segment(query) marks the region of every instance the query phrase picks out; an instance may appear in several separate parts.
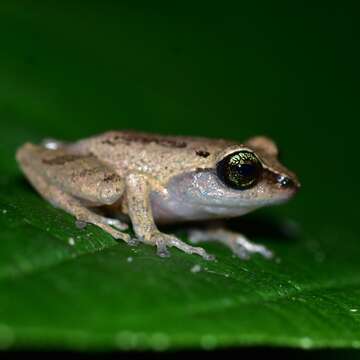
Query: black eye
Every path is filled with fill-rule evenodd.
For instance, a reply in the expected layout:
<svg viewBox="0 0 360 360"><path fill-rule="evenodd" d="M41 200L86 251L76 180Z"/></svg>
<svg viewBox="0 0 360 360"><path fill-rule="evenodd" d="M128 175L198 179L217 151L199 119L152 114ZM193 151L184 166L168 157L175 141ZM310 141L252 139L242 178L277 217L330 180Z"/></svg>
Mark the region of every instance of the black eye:
<svg viewBox="0 0 360 360"><path fill-rule="evenodd" d="M250 188L254 186L258 181L261 176L262 172L262 166L259 160L253 153L249 151L243 150L230 154L220 161L217 165L217 174L220 179L228 186L235 189L242 190Z"/></svg>

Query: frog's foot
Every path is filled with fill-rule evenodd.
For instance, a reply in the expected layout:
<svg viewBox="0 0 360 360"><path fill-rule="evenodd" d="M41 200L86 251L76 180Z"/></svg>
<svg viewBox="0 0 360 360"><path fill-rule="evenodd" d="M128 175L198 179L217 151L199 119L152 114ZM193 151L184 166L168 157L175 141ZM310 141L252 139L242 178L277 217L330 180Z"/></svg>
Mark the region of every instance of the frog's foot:
<svg viewBox="0 0 360 360"><path fill-rule="evenodd" d="M121 232L129 228L128 224L117 219L105 217L103 219L105 223L120 231L117 233L120 233L124 235L128 235ZM136 246L139 244L139 240L137 238L133 237L134 238L129 238L126 236L126 237L128 240L121 238L119 238L124 240L131 246Z"/></svg>
<svg viewBox="0 0 360 360"><path fill-rule="evenodd" d="M116 239L120 239L126 242L130 245L132 245L135 243L133 239L131 239L130 235L121 231L124 228L120 228L122 223L121 222L117 223L116 219L111 219L97 215L97 214L85 211L82 211L77 217L76 224L91 224L95 225L99 227Z"/></svg>
<svg viewBox="0 0 360 360"><path fill-rule="evenodd" d="M106 223L111 226L117 229L118 230L122 231L127 230L129 226L124 222L120 221L119 219L109 218L105 218Z"/></svg>
<svg viewBox="0 0 360 360"><path fill-rule="evenodd" d="M105 223L113 227L118 230L123 231L128 229L128 224L124 223L117 219L104 217L103 219ZM87 225L86 221L76 220L76 224L77 228L82 229L84 229Z"/></svg>
<svg viewBox="0 0 360 360"><path fill-rule="evenodd" d="M81 229L87 225L92 224L100 228L109 234L115 239L124 241L130 246L137 246L139 243L139 239L132 237L128 234L121 231L121 230L125 230L124 225L128 229L128 225L120 222L114 221L115 219L111 219L104 217L102 217L96 214L86 214L86 216L82 215L76 219L76 226Z"/></svg>
<svg viewBox="0 0 360 360"><path fill-rule="evenodd" d="M150 240L145 242L156 245L157 249L157 254L161 257L169 257L170 253L167 247L175 247L184 252L190 254L196 254L202 257L206 260L214 260L214 256L207 253L203 248L199 247L195 247L185 243L176 237L175 236L166 234L159 231L154 231L150 238Z"/></svg>
<svg viewBox="0 0 360 360"><path fill-rule="evenodd" d="M263 245L257 244L250 242L245 236L227 230L221 229L199 230L190 230L189 234L189 238L190 242L196 244L200 242L207 241L218 241L230 248L235 255L242 259L249 259L252 254L259 254L264 257L269 259L273 257L273 253Z"/></svg>

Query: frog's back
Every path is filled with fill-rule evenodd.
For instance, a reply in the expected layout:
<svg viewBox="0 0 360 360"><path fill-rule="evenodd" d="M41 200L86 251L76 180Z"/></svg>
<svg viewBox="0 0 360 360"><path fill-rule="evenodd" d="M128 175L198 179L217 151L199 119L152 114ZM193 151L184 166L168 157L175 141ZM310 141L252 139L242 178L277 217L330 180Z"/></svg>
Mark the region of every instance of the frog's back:
<svg viewBox="0 0 360 360"><path fill-rule="evenodd" d="M112 131L75 143L74 147L84 151L91 152L103 161L109 164L116 170L118 174L122 175L130 171L138 171L151 174L158 177L169 177L186 168L206 167L213 163L215 157L218 152L227 147L236 144L236 142L227 140L198 137L174 136L168 136L130 131Z"/></svg>

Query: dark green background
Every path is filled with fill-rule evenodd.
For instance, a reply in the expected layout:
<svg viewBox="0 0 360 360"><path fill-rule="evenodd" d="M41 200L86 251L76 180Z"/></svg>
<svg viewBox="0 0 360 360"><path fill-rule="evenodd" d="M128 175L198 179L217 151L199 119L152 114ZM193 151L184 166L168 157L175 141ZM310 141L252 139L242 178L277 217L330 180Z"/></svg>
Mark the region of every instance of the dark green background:
<svg viewBox="0 0 360 360"><path fill-rule="evenodd" d="M360 248L358 230L359 171L358 166L359 122L359 36L357 7L345 2L201 2L107 1L29 1L9 0L0 3L0 205L8 211L0 220L0 275L1 279L0 322L14 329L19 346L56 346L68 348L114 347L110 338L117 325L136 331L150 332L169 331L177 347L198 346L205 327L211 334L219 330L219 345L264 344L303 346L360 346L360 315L348 311L360 305ZM46 279L46 264L68 257L67 237L76 234L72 218L46 205L21 178L14 159L15 148L24 142L50 137L72 140L107 130L125 128L164 133L234 138L240 140L256 134L265 134L276 140L280 147L284 163L297 173L303 185L300 194L288 205L263 211L249 219L254 222L260 216L280 224L296 223L299 236L291 240L255 236L256 240L268 243L282 259L282 264L268 263L258 258L247 263L251 276L241 271L242 264L220 247L208 247L219 256L219 264L213 266L213 271L232 271L233 279L201 277L187 284L188 270L197 260L174 250L172 259L164 263L153 259L153 249L141 247L136 274L125 263L126 279L114 277L116 263L132 252L123 245L111 248L110 261L98 259L96 267L82 259L75 263L74 273L68 268L63 276L74 276L69 296L57 289L45 289L55 279ZM223 314L187 315L180 312L175 320L162 315L161 307L152 315L150 305L141 300L136 307L131 301L131 297L149 296L155 307L183 302L187 312L194 301L201 308L206 298L212 298L214 311L220 293L254 301L248 308L225 310ZM138 322L123 324L121 314L112 316L114 305L130 313L141 307ZM73 327L91 333L76 340L66 339L66 329ZM81 291L81 287L89 288L93 280L105 292L104 299L92 292ZM94 228L102 248L113 241ZM306 304L285 302L305 291ZM93 272L84 283L77 271L81 267ZM25 271L39 273L43 269L43 279L25 277ZM282 295L280 303L262 308L261 301L275 300ZM49 228L56 236L47 241L42 229ZM147 312L150 320L143 326L141 311ZM65 311L73 302L79 300L73 313ZM85 243L78 253L90 250ZM44 294L45 300L39 302L39 293ZM112 317L107 325L103 318ZM85 309L93 315L87 318Z"/></svg>
<svg viewBox="0 0 360 360"><path fill-rule="evenodd" d="M320 219L340 221L338 216L357 217L349 208L349 199L358 194L355 180L358 173L356 162L359 104L358 106L359 54L356 9L339 3L333 6L310 2L296 5L291 2L254 2L250 4L218 4L190 2L181 5L165 2L144 2L133 6L132 2L102 1L34 1L15 1L2 1L0 9L1 21L1 124L12 136L6 136L1 145L10 156L18 144L29 139L30 131L34 134L30 139L46 136L74 139L110 129L130 128L168 133L245 138L262 132L276 139L283 151L286 163L298 173L304 185L304 193L296 200L304 209L311 207Z"/></svg>

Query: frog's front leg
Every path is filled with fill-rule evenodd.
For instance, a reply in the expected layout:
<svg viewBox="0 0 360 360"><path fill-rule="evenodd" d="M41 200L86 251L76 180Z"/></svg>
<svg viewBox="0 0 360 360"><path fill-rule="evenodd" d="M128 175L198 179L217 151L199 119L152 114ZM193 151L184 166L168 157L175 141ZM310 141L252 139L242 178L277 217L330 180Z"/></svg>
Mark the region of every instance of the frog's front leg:
<svg viewBox="0 0 360 360"><path fill-rule="evenodd" d="M201 247L194 247L185 243L173 235L166 234L159 231L155 224L153 217L150 200L150 191L158 191L162 192L167 191L153 179L147 175L143 174L129 174L126 179L126 189L128 210L133 226L135 232L138 238L145 243L157 246L157 252L159 256L166 257L170 255L167 247L175 247L187 253L200 255L207 260L213 259L213 256L209 254Z"/></svg>
<svg viewBox="0 0 360 360"><path fill-rule="evenodd" d="M237 233L221 228L212 228L201 230L197 229L193 229L189 231L189 241L195 244L205 241L218 241L222 243L231 249L233 253L242 259L249 259L251 255L257 253L261 255L266 258L273 258L273 253L263 245L253 243L248 240L244 235Z"/></svg>

